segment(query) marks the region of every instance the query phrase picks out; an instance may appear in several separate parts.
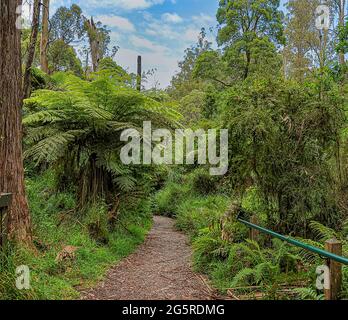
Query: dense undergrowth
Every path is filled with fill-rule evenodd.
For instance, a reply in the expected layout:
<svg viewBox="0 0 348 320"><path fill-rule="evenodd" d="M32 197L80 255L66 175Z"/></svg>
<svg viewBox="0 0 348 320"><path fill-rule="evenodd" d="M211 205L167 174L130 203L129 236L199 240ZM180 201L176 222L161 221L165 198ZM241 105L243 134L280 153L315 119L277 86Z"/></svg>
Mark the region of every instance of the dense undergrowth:
<svg viewBox="0 0 348 320"><path fill-rule="evenodd" d="M185 174L177 173L170 173L166 186L155 196L155 204L157 213L175 217L178 229L184 231L190 236L194 251L193 257L195 269L210 276L213 285L221 292L225 293L230 289L230 293L243 299L304 299L319 300L323 299L323 294L316 289L316 268L326 263L319 257L275 239L260 235L258 242L249 240L249 229L237 221L233 211L233 198L220 182L200 169ZM341 239L344 244L344 255L348 254L347 230L336 232L316 222L312 222L310 228L313 232L313 239L301 239L302 241L323 248L324 241L334 237ZM243 198L242 205L243 209L256 214L261 224L267 227L267 220L264 214L264 208L258 196L258 191L251 187ZM348 298L348 270L345 266L343 273L344 277L344 286L342 292L342 298Z"/></svg>
<svg viewBox="0 0 348 320"><path fill-rule="evenodd" d="M134 166L122 163L120 153L126 142L120 138L125 129L140 128L145 120L152 120L153 126L164 125L172 126L179 115L168 106L151 97L136 90L129 84L129 76L116 63L107 59L102 61L98 72L90 74L87 79L78 77L69 72L60 72L47 76L37 69L33 75L36 79L41 75L41 85L33 90L31 97L24 101L23 113L25 166L27 179L26 184L33 230L33 241L27 249L10 245L6 252L2 254L2 266L0 270L0 299L66 299L79 298L79 289L91 285L103 277L108 267L129 254L142 242L151 226L152 209L150 196L156 183L154 167ZM30 267L31 283L31 290L25 291L16 290L16 267L23 265Z"/></svg>
<svg viewBox="0 0 348 320"><path fill-rule="evenodd" d="M2 267L0 271L0 299L74 299L79 298L81 289L89 287L103 278L108 268L124 257L130 254L144 239L152 224L151 213L151 203L147 200L141 199L132 205L125 205L121 208L117 224L111 229L107 222L108 214L108 207L102 202L96 204L83 213L75 212L76 200L73 192L55 193L55 175L51 172L47 172L43 176L27 179L27 188L34 229L34 247L28 249L9 246L6 256L2 256ZM31 273L30 290L18 290L15 285L16 277L15 271L17 266L28 265ZM61 259L57 258L66 246L72 246L76 251L72 256Z"/></svg>

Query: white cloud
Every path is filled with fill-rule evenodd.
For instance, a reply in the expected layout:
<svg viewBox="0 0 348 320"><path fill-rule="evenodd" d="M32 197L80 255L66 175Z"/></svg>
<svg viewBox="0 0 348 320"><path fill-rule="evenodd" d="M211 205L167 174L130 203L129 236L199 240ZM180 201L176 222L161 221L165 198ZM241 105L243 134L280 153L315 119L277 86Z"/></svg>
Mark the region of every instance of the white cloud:
<svg viewBox="0 0 348 320"><path fill-rule="evenodd" d="M174 23L174 24L183 22L183 18L181 17L176 13L166 13L162 15L162 20L169 23Z"/></svg>
<svg viewBox="0 0 348 320"><path fill-rule="evenodd" d="M207 25L211 25L215 23L216 22L216 18L213 16L208 15L203 13L202 13L199 15L194 16L193 15L192 20L195 24L204 26Z"/></svg>
<svg viewBox="0 0 348 320"><path fill-rule="evenodd" d="M152 36L161 37L167 39L177 39L180 37L180 33L178 33L178 29L174 29L173 30L172 25L167 24L160 20L153 19L152 22L149 22L145 31L146 34Z"/></svg>
<svg viewBox="0 0 348 320"><path fill-rule="evenodd" d="M136 29L134 25L126 18L114 15L102 15L100 16L96 16L95 19L97 21L101 21L101 22L109 27L119 29L123 31L133 32L137 30Z"/></svg>
<svg viewBox="0 0 348 320"><path fill-rule="evenodd" d="M165 54L168 50L168 48L164 46L157 44L147 39L132 35L129 40L130 40L130 43L135 47L149 50L150 51Z"/></svg>
<svg viewBox="0 0 348 320"><path fill-rule="evenodd" d="M184 40L188 41L189 42L196 43L198 39L200 31L201 30L199 30L195 28L190 28L186 30L183 36Z"/></svg>
<svg viewBox="0 0 348 320"><path fill-rule="evenodd" d="M164 2L164 0L85 0L84 5L94 7L113 7L122 9L127 10L146 9L151 7L152 6L165 3Z"/></svg>

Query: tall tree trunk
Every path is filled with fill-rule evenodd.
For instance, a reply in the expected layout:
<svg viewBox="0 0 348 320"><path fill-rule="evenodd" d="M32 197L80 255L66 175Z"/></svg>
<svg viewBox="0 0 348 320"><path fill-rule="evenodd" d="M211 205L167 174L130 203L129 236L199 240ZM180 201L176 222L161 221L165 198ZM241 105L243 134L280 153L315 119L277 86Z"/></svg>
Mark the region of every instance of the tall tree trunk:
<svg viewBox="0 0 348 320"><path fill-rule="evenodd" d="M251 61L251 54L249 50L247 50L246 53L246 64L244 74L244 80L248 78L249 72Z"/></svg>
<svg viewBox="0 0 348 320"><path fill-rule="evenodd" d="M345 12L346 0L339 0L339 4L338 2L339 8L339 27L344 27L345 25ZM339 53L339 62L341 66L345 65L345 55L343 51L342 51L340 52Z"/></svg>
<svg viewBox="0 0 348 320"><path fill-rule="evenodd" d="M341 159L342 161L341 148L341 143L342 139L339 134L337 134L336 143L336 162L338 174L340 185L343 185L343 181L346 177L345 176L345 172L343 169ZM338 0L338 9L339 15L338 20L339 26L340 28L345 26L345 14L346 0ZM339 55L339 63L342 68L342 70L344 70L345 62L345 54L343 50L342 50L338 53ZM343 74L343 80L341 84L340 89L342 93L343 96L344 94L344 83L346 82L347 76L346 74Z"/></svg>
<svg viewBox="0 0 348 320"><path fill-rule="evenodd" d="M23 86L23 90L24 98L28 98L30 96L31 86L31 70L33 63L35 55L35 52L37 41L39 31L40 9L40 0L34 0L33 16L32 27L29 46L28 51L28 55L25 70Z"/></svg>
<svg viewBox="0 0 348 320"><path fill-rule="evenodd" d="M99 64L100 60L100 43L99 39L98 30L94 22L93 18L90 18L92 19L86 21L87 27L87 32L90 46L92 63L93 70L95 73L98 69Z"/></svg>
<svg viewBox="0 0 348 320"><path fill-rule="evenodd" d="M43 0L43 6L42 27L42 31L40 49L40 59L41 69L46 73L50 72L49 71L48 64L48 59L47 54L48 50L49 30L49 10L50 0Z"/></svg>
<svg viewBox="0 0 348 320"><path fill-rule="evenodd" d="M13 193L13 200L9 210L9 237L20 242L25 242L29 243L31 240L31 223L27 201L25 196L24 177L23 159L22 152L22 122L21 118L22 98L21 47L20 31L16 27L16 21L19 17L16 13L16 8L22 4L22 0L0 0L0 94L1 92L0 101L0 193Z"/></svg>
<svg viewBox="0 0 348 320"><path fill-rule="evenodd" d="M142 57L140 56L138 56L137 63L137 84L136 84L138 92L139 91L141 91L142 87Z"/></svg>

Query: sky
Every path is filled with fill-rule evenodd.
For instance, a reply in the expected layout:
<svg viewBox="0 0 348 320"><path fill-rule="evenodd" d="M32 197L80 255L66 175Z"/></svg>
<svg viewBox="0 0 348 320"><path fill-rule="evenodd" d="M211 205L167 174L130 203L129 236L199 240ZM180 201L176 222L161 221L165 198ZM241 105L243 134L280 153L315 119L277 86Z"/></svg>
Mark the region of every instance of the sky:
<svg viewBox="0 0 348 320"><path fill-rule="evenodd" d="M172 77L178 69L178 61L183 60L184 50L197 42L198 35L202 27L208 28L217 26L216 15L219 0L51 0L51 16L59 6L69 6L75 3L82 8L84 15L88 17L93 16L95 20L99 20L111 30L111 46L120 46L119 50L114 60L129 72L136 72L137 55L143 55L143 70L157 69L155 76L150 78L147 87L158 81L161 88L168 86ZM216 29L212 32L208 32L209 41L215 42L216 34Z"/></svg>

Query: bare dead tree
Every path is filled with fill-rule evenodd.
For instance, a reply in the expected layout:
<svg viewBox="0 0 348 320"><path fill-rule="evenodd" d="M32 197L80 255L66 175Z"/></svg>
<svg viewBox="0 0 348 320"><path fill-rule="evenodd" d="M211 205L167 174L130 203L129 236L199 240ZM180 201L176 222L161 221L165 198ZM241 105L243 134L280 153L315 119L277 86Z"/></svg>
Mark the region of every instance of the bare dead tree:
<svg viewBox="0 0 348 320"><path fill-rule="evenodd" d="M49 73L48 62L48 58L47 54L48 52L49 32L49 12L50 0L43 0L43 4L42 13L43 11L42 20L42 31L40 47L40 62L41 68L45 73Z"/></svg>
<svg viewBox="0 0 348 320"><path fill-rule="evenodd" d="M41 4L40 0L34 0L33 16L32 23L32 27L30 39L26 64L25 69L23 84L23 94L24 98L28 98L30 96L31 84L31 71L34 60L35 55L35 51L38 37L39 30L40 16L40 6Z"/></svg>

